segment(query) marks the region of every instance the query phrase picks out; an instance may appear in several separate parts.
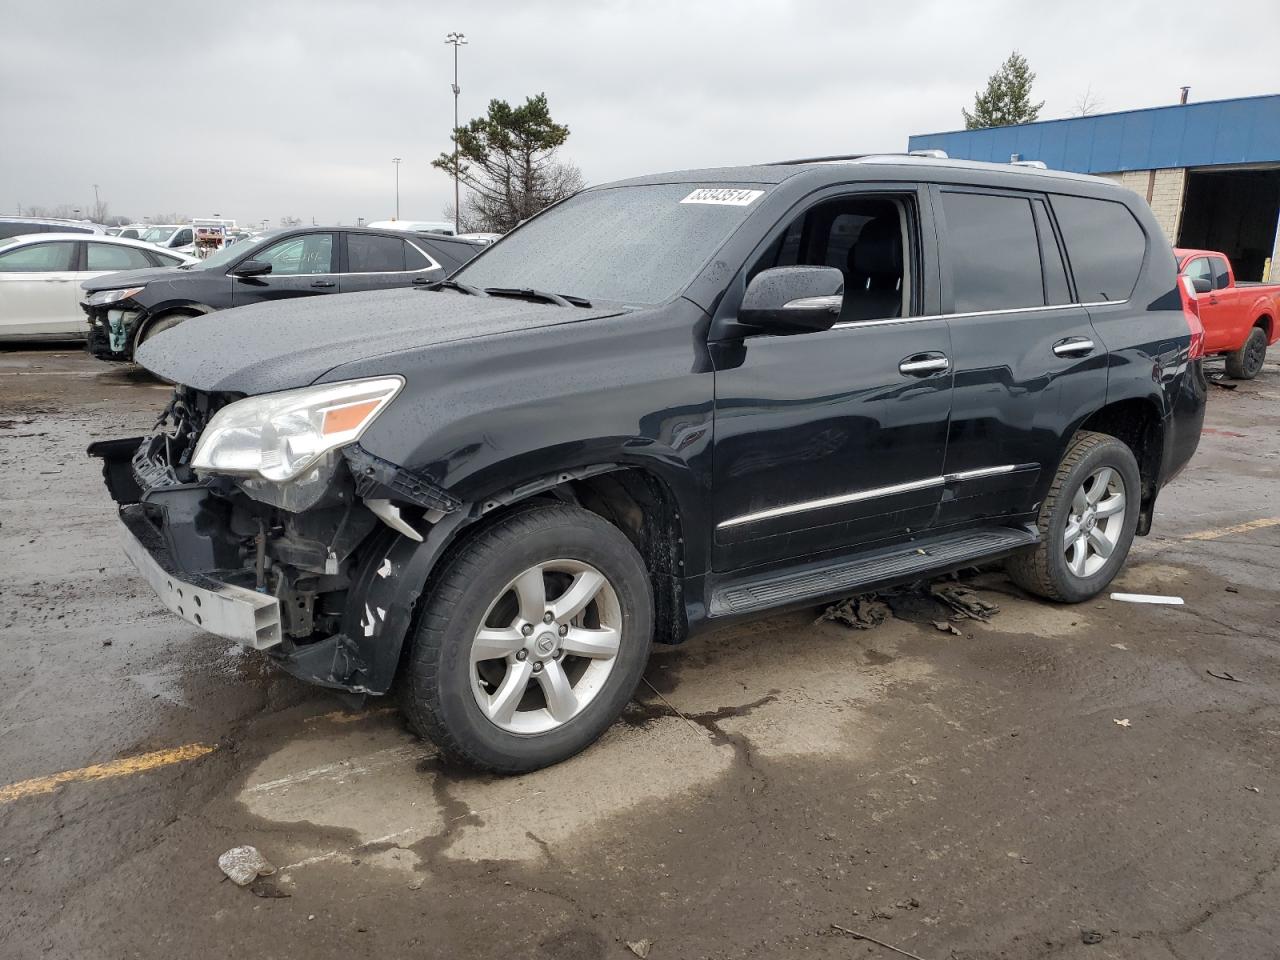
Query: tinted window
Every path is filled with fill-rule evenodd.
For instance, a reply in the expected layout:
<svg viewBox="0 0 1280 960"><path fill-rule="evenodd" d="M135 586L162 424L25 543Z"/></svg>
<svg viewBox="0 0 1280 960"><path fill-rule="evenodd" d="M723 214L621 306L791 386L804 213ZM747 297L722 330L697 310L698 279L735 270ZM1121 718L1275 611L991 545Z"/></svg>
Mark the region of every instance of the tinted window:
<svg viewBox="0 0 1280 960"><path fill-rule="evenodd" d="M1218 257L1214 257L1210 259L1213 272L1213 283L1214 289L1224 289L1229 285L1230 279L1229 271L1227 263L1224 259Z"/></svg>
<svg viewBox="0 0 1280 960"><path fill-rule="evenodd" d="M333 245L333 235L328 233L297 236L281 241L254 255L252 259L272 263L271 275L325 274L334 272L332 263Z"/></svg>
<svg viewBox="0 0 1280 960"><path fill-rule="evenodd" d="M1194 280L1199 279L1208 280L1212 285L1212 271L1208 259L1203 257L1198 257L1189 262L1183 271L1184 275L1190 277Z"/></svg>
<svg viewBox="0 0 1280 960"><path fill-rule="evenodd" d="M189 228L178 231L175 237L169 244L175 247L184 246L193 242L193 233Z"/></svg>
<svg viewBox="0 0 1280 960"><path fill-rule="evenodd" d="M1122 203L1081 197L1053 196L1052 203L1062 233L1079 298L1084 302L1118 301L1127 299L1136 285L1146 248L1146 237L1133 215Z"/></svg>
<svg viewBox="0 0 1280 960"><path fill-rule="evenodd" d="M42 232L47 232L45 228L41 225L16 223L0 223L0 239L6 239L12 237L25 235Z"/></svg>
<svg viewBox="0 0 1280 960"><path fill-rule="evenodd" d="M401 272L405 270L405 241L397 238L354 233L349 233L347 237L348 261L348 271L354 273Z"/></svg>
<svg viewBox="0 0 1280 960"><path fill-rule="evenodd" d="M412 271L428 269L432 266L430 261L425 254L412 244L406 241L404 245L405 247L405 268Z"/></svg>
<svg viewBox="0 0 1280 960"><path fill-rule="evenodd" d="M0 253L0 272L60 272L69 270L74 252L75 244L69 241L50 241L52 242L30 244L16 249Z"/></svg>
<svg viewBox="0 0 1280 960"><path fill-rule="evenodd" d="M530 287L545 291L627 303L649 304L667 301L685 290L720 246L758 205L767 185L751 184L744 187L702 182L636 185L583 191L533 219L462 269L456 279L481 287Z"/></svg>
<svg viewBox="0 0 1280 960"><path fill-rule="evenodd" d="M156 265L164 267L181 265L184 262L181 258L156 251L148 251L148 255L154 260Z"/></svg>
<svg viewBox="0 0 1280 960"><path fill-rule="evenodd" d="M1035 201L1033 207L1037 229L1040 240L1041 259L1044 267L1044 278L1046 303L1053 305L1060 305L1072 302L1063 257L1046 208L1043 202Z"/></svg>
<svg viewBox="0 0 1280 960"><path fill-rule="evenodd" d="M106 271L150 268L153 264L143 250L121 245L116 245L89 241L87 245L87 271Z"/></svg>
<svg viewBox="0 0 1280 960"><path fill-rule="evenodd" d="M943 203L947 235L947 259L950 264L954 312L962 313L1045 305L1037 236L1030 201L1022 198L979 194L943 192Z"/></svg>

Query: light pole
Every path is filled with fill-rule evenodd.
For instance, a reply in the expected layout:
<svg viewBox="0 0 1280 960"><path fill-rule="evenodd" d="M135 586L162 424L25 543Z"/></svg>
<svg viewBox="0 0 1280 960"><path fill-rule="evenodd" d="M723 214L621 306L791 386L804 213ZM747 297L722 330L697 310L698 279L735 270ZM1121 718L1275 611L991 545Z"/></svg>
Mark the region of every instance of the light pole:
<svg viewBox="0 0 1280 960"><path fill-rule="evenodd" d="M446 38L446 43L454 46L454 77L452 85L452 90L454 97L454 124L453 137L455 146L453 155L455 187L455 233L460 232L460 201L459 178L459 154L457 130L459 121L458 110L458 100L460 92L460 87L458 83L458 51L460 46L468 42L464 34L457 32L450 32Z"/></svg>
<svg viewBox="0 0 1280 960"><path fill-rule="evenodd" d="M399 167L402 161L401 157L393 157L392 161L394 165L395 173L395 218L398 222L400 213L399 198Z"/></svg>
<svg viewBox="0 0 1280 960"><path fill-rule="evenodd" d="M99 194L99 185L95 183L93 186L95 194L95 203L94 214L96 217L101 209Z"/></svg>

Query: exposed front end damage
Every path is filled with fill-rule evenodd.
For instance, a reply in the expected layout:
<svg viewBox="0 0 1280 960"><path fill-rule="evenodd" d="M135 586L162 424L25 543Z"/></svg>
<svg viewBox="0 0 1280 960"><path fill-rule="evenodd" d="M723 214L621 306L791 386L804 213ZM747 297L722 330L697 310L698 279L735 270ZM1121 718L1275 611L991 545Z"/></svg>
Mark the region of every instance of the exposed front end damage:
<svg viewBox="0 0 1280 960"><path fill-rule="evenodd" d="M202 392L179 386L151 436L94 443L88 453L103 460L106 485L118 505L125 552L170 610L202 629L267 653L283 668L310 682L355 692L382 693L390 687L415 603L432 562L462 514L460 501L423 478L368 453L357 442L329 452L294 480L284 483L194 470L191 463L199 438L213 414L239 396Z"/></svg>
<svg viewBox="0 0 1280 960"><path fill-rule="evenodd" d="M131 344L134 339L135 331L147 320L148 313L142 306L131 300L125 300L106 306L92 306L81 303L88 320L89 331L86 348L89 353L101 360L129 361L132 357Z"/></svg>

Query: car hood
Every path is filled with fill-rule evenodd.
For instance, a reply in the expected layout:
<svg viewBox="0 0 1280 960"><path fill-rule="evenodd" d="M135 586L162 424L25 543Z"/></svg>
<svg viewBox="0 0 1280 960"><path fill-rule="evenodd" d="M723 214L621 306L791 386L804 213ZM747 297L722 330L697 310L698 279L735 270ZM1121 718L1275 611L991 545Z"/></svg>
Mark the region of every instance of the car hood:
<svg viewBox="0 0 1280 960"><path fill-rule="evenodd" d="M119 289L144 285L150 282L173 279L182 273L175 273L177 266L170 266L113 272L86 280L81 285L84 291L91 293L102 290Z"/></svg>
<svg viewBox="0 0 1280 960"><path fill-rule="evenodd" d="M452 291L405 289L299 298L293 300L251 305L192 318L143 344L135 356L139 363L159 376L200 389L253 395L309 385L340 364L450 342L607 317L623 312L621 307L575 308L505 298L472 296ZM398 372L390 364L386 373Z"/></svg>

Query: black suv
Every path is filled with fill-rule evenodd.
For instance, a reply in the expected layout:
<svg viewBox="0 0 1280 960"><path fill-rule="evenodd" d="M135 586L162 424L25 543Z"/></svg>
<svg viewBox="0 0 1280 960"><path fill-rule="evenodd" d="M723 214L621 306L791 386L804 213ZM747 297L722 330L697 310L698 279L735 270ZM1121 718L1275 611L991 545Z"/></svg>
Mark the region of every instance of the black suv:
<svg viewBox="0 0 1280 960"><path fill-rule="evenodd" d="M268 232L253 241L229 245L202 261L175 269L136 270L107 274L84 283L81 305L89 320L88 352L102 359L129 361L138 345L190 318L226 308L267 301L427 284L447 276L485 247L481 243L453 238L409 236L401 232L342 227L305 227Z"/></svg>
<svg viewBox="0 0 1280 960"><path fill-rule="evenodd" d="M375 695L397 686L410 722L449 756L497 772L527 771L571 756L601 734L633 695L654 641L677 642L708 626L1003 559L1017 584L1054 601L1083 601L1107 587L1136 535L1148 532L1159 491L1197 449L1205 403L1201 327L1188 310L1169 244L1138 195L1100 179L988 164L880 156L664 174L589 189L543 212L435 287L255 306L192 321L140 351L140 362L179 385L155 435L93 444L120 512L126 551L169 608L206 629L264 651L285 669L316 684Z"/></svg>

